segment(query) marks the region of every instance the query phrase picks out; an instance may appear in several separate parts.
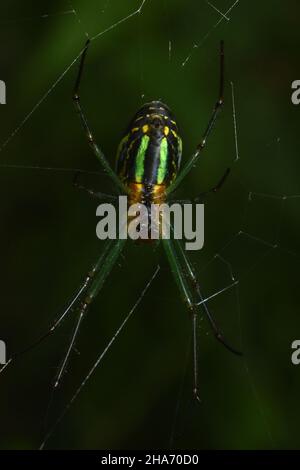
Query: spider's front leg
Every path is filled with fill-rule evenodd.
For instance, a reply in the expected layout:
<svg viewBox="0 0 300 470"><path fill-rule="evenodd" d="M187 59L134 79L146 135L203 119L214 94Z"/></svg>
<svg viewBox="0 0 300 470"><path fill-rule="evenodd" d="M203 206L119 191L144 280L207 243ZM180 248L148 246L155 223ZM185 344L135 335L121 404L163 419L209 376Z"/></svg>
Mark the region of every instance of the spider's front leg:
<svg viewBox="0 0 300 470"><path fill-rule="evenodd" d="M91 40L87 40L82 54L77 77L75 84L73 95L73 101L76 109L80 118L81 123L86 135L88 141L95 155L101 164L105 171L109 176L118 188L122 193L126 193L127 191L125 187L114 170L111 167L102 151L98 146L94 138L86 117L82 109L79 92L83 70L87 52Z"/></svg>
<svg viewBox="0 0 300 470"><path fill-rule="evenodd" d="M169 194L175 190L179 185L185 177L196 164L201 155L202 150L205 148L208 138L213 128L219 113L221 111L224 101L224 41L221 41L220 46L220 71L219 94L218 99L215 105L210 119L201 141L198 145L196 150L194 153L185 165L177 177L174 181L169 187L167 193Z"/></svg>

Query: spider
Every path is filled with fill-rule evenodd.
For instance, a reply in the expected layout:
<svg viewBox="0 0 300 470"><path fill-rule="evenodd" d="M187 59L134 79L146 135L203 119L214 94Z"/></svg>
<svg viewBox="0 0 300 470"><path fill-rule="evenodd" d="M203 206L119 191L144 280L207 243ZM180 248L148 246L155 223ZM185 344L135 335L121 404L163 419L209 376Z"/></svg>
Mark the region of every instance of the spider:
<svg viewBox="0 0 300 470"><path fill-rule="evenodd" d="M82 107L79 93L82 76L90 40L87 40L82 53L73 94L73 101L89 144L104 170L114 184L120 195L127 195L129 204L136 203L150 204L168 202L170 196L196 164L205 146L223 104L224 78L224 42L220 41L220 73L219 96L202 138L194 153L180 170L182 146L175 117L167 105L157 100L144 104L136 113L118 147L117 155L116 170L113 169L95 140ZM241 355L241 353L228 344L208 309L193 268L179 240L160 238L164 251L181 296L190 312L192 321L193 359L193 394L196 400L200 401L198 389L197 352L197 322L201 306L217 340L234 354ZM99 257L85 277L82 284L57 320L53 323L50 329L28 348L10 359L30 349L55 331L61 324L70 311L76 308L78 312L78 319L71 340L55 381L54 388L59 385L77 336L81 324L91 304L101 290L106 279L120 256L126 242L125 239L116 238L115 240L109 239L104 242L104 247ZM112 200L117 197L95 192L79 183L76 175L74 181L76 187L87 192L93 197ZM202 199L209 193L219 191L229 173L228 168L217 185L199 196L197 200Z"/></svg>

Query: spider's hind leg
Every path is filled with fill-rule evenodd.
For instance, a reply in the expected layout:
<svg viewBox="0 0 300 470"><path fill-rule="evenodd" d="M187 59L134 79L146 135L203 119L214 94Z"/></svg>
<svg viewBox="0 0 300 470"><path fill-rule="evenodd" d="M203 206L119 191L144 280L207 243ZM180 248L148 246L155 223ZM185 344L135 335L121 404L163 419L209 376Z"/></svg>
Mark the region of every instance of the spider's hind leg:
<svg viewBox="0 0 300 470"><path fill-rule="evenodd" d="M99 291L95 289L95 285L99 286L100 278L102 283L100 287L102 286L104 281L111 270L115 262L123 247L123 244L119 245L115 240L108 239L105 243L102 252L85 277L82 283L71 298L58 318L55 319L50 326L47 331L40 335L33 343L12 355L4 366L0 370L0 374L19 357L36 347L55 332L63 323L63 322L71 313L75 311L81 299L89 299L93 300L95 293ZM58 386L69 356L74 344L75 339L79 329L82 319L84 313L87 309L85 305L85 300L79 306L79 315L67 353L60 368L55 381L55 388Z"/></svg>
<svg viewBox="0 0 300 470"><path fill-rule="evenodd" d="M203 306L204 312L207 318L217 340L225 346L228 350L237 355L243 354L231 346L224 337L208 309L200 290L199 284L193 270L192 266L178 240L162 239L162 241L170 267L177 285L182 297L191 313L192 317L193 343L193 379L194 383L193 388L193 393L195 398L200 401L199 395L198 376L198 348L197 344L198 340L197 331L197 324L200 311L200 307L195 299L195 295L199 298Z"/></svg>
<svg viewBox="0 0 300 470"><path fill-rule="evenodd" d="M202 294L198 280L194 272L192 265L190 261L186 255L179 240L174 240L177 249L184 264L187 275L198 296L200 300L199 304L200 303L203 307L206 316L212 329L217 340L221 343L231 352L237 355L241 356L242 352L231 346L225 338L223 334L217 325L207 306L204 298Z"/></svg>
<svg viewBox="0 0 300 470"><path fill-rule="evenodd" d="M197 336L198 309L196 304L193 300L193 294L187 280L181 264L178 258L178 254L171 239L162 239L162 243L172 272L180 292L192 316L193 342L193 394L195 399L200 402L198 380L198 359Z"/></svg>
<svg viewBox="0 0 300 470"><path fill-rule="evenodd" d="M106 279L110 273L113 267L119 258L126 242L126 239L117 239L115 240L108 240L107 248L105 252L98 261L95 266L93 276L86 290L78 309L78 318L69 344L55 381L54 388L57 388L60 382L67 365L71 353L74 347L77 336L82 322L87 312L90 305L101 290Z"/></svg>

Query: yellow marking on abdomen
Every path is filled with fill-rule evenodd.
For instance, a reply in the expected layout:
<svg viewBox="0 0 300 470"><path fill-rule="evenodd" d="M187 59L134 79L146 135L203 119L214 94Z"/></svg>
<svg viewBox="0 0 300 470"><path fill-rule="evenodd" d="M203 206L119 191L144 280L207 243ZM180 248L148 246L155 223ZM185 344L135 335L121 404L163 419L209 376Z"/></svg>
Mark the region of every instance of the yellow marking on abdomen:
<svg viewBox="0 0 300 470"><path fill-rule="evenodd" d="M146 189L145 185L142 183L137 183L133 182L128 184L129 193L128 200L128 204L131 205L137 203L147 203L145 202L156 204L161 204L165 202L166 198L166 188L165 184L153 185L150 191Z"/></svg>

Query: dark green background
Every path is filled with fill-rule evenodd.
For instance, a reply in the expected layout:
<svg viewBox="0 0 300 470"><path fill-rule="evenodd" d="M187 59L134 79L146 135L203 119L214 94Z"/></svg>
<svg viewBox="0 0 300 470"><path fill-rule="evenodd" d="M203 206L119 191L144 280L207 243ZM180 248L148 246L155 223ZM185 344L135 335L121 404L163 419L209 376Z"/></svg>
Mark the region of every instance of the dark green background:
<svg viewBox="0 0 300 470"><path fill-rule="evenodd" d="M299 218L300 200L260 196L248 201L249 191L270 195L299 195L299 108L291 104L291 82L299 77L299 1L241 1L215 29L220 16L205 1L147 0L140 15L136 14L92 41L82 84L82 100L99 144L113 165L117 144L131 116L144 101L162 98L176 113L184 143L184 160L192 153L205 127L217 96L219 40L226 40L226 104L201 161L178 191L178 197L191 197L215 184L229 165L233 170L221 193L209 197L206 206L204 250L190 254L204 290L208 296L232 282L227 264L214 255L221 254L241 283L208 303L228 339L245 353L243 360L228 353L212 336L204 318L198 330L202 406L192 402L191 356L187 354L191 329L190 319L160 252L148 247L129 245L86 319L67 373L48 415L50 424L55 419L144 288L159 261L162 271L134 316L47 445L51 448L169 448L174 448L225 449L300 448L299 419L300 368L291 364L291 342L299 337ZM9 355L32 342L59 313L102 248L95 235L97 202L72 187L73 173L22 168L5 168L10 165L76 168L99 172L99 165L89 149L70 99L78 64L62 74L81 51L87 30L91 38L137 10L139 1L73 1L77 14L56 14L70 10L70 3L62 1L2 2L0 9L0 78L7 83L7 105L0 107L0 139L3 144L48 90L50 92L0 152L1 230L1 305L0 338L6 341ZM72 315L61 330L39 347L19 359L0 378L0 447L16 449L37 448L41 441L44 417L52 382L69 339L72 326ZM230 81L234 82L240 159L234 164L235 154ZM101 191L114 190L104 175L83 174L84 183ZM213 0L215 5L225 13L234 1ZM192 52L190 59L183 68L181 63ZM255 238L238 234L240 229ZM58 77L63 77L51 91Z"/></svg>

